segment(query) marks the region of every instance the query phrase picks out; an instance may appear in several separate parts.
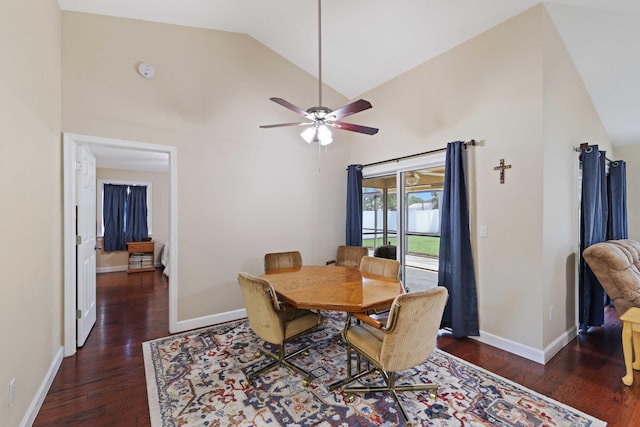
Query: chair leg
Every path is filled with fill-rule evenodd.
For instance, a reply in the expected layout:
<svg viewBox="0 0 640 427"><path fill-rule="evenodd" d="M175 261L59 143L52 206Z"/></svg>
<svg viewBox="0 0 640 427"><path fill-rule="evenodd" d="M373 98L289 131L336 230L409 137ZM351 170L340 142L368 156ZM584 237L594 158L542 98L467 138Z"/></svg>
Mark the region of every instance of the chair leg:
<svg viewBox="0 0 640 427"><path fill-rule="evenodd" d="M380 371L381 374L387 386L361 387L348 387L341 389L345 394L349 395L353 393L389 392L393 398L407 426L412 425L404 408L397 394L398 391L421 391L426 390L430 391L430 397L435 399L438 385L434 384L395 385L396 376L395 372ZM362 373L369 373L374 371L366 371Z"/></svg>
<svg viewBox="0 0 640 427"><path fill-rule="evenodd" d="M283 342L279 347L279 354L277 355L266 349L261 349L262 353L274 360L274 361L266 365L247 375L245 385L247 386L251 384L253 380L265 372L279 365L284 365L289 369L299 373L304 377L303 381L303 385L306 386L310 383L313 378L312 374L293 364L287 360L307 351L308 351L309 346L303 348L285 356L285 348Z"/></svg>
<svg viewBox="0 0 640 427"><path fill-rule="evenodd" d="M347 374L345 378L336 382L329 384L328 389L329 391L333 391L353 382L375 371L377 368L370 369L367 363L367 370L362 370L361 367L360 356L356 351L357 363L356 361L357 373L353 376L352 369L352 356L351 346L347 345Z"/></svg>

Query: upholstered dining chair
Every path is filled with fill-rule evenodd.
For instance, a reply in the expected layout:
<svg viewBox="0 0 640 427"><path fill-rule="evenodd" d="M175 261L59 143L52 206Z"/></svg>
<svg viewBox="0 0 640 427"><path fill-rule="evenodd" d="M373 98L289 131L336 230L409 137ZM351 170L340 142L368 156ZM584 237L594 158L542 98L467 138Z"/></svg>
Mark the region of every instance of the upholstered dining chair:
<svg viewBox="0 0 640 427"><path fill-rule="evenodd" d="M267 253L264 257L264 267L265 273L277 269L302 267L302 257L300 251L288 251L290 252Z"/></svg>
<svg viewBox="0 0 640 427"><path fill-rule="evenodd" d="M397 279L399 274L400 265L399 261L389 259L365 256L361 259L359 271L369 273L375 275Z"/></svg>
<svg viewBox="0 0 640 427"><path fill-rule="evenodd" d="M256 335L265 341L279 346L279 351L277 355L263 348L259 352L270 357L273 361L247 375L245 385L249 385L257 377L266 371L279 365L283 365L292 370L301 374L304 378L303 382L305 386L312 380L313 375L290 362L289 359L307 351L308 347L303 348L290 354L285 354L285 343L298 336L314 329L320 324L322 319L319 314L308 310L297 309L282 303L277 300L275 291L268 281L241 271L238 276L238 280L242 293L250 326Z"/></svg>
<svg viewBox="0 0 640 427"><path fill-rule="evenodd" d="M361 260L360 271L380 276L397 279L399 274L400 266L400 262L394 259L390 259L366 256ZM381 314L387 312L390 308L390 306L386 307L380 307L375 309L371 313Z"/></svg>
<svg viewBox="0 0 640 427"><path fill-rule="evenodd" d="M397 395L397 391L415 391L428 390L431 397L435 398L438 384L422 384L400 385L396 384L396 372L406 370L424 362L434 350L440 324L448 295L447 288L438 286L429 290L398 295L393 302L389 317L384 324L364 314L358 313L350 315L361 321L353 324L348 320L342 335L347 345L347 372L351 381L379 371L387 385L378 387L348 387L342 388L347 400L353 400L352 393L389 392L395 401L406 424L411 425L409 418ZM357 352L358 358L362 356L377 368L363 371L352 377L352 349Z"/></svg>
<svg viewBox="0 0 640 427"><path fill-rule="evenodd" d="M343 266L356 269L359 269L361 260L363 257L368 255L368 250L366 247L358 246L338 246L335 260L326 261L326 265L330 265L333 264L337 266Z"/></svg>
<svg viewBox="0 0 640 427"><path fill-rule="evenodd" d="M383 246L377 247L374 251L374 256L389 259L396 259L397 249L395 245L388 244Z"/></svg>

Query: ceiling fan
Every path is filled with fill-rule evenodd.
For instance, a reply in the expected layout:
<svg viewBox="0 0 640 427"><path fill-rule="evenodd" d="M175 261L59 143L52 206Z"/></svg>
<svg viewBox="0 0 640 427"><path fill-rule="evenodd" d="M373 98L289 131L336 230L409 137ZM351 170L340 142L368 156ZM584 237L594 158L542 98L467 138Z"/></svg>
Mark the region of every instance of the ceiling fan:
<svg viewBox="0 0 640 427"><path fill-rule="evenodd" d="M322 106L322 60L321 37L321 0L318 0L318 60L319 70L318 74L319 92L319 99L318 106L312 107L305 110L281 98L275 97L270 98L270 100L292 111L305 118L308 121L276 124L270 125L261 125L260 128L269 128L293 126L303 126L308 127L300 135L309 143L318 142L322 145L329 145L332 141L332 137L330 128L333 128L373 135L379 132L377 128L343 122L340 119L368 109L372 107L371 103L363 99L358 100L348 104L335 110Z"/></svg>

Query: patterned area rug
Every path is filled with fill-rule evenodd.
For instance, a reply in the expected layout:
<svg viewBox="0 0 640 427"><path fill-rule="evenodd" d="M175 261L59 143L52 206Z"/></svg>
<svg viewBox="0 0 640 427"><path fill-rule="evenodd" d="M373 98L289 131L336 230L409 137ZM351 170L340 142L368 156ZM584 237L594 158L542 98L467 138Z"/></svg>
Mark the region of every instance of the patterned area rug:
<svg viewBox="0 0 640 427"><path fill-rule="evenodd" d="M323 328L288 345L287 349L313 344L309 356L299 355L293 362L313 373L316 377L307 387L303 386L301 376L284 368L275 368L256 379L252 387L244 388L245 375L268 361L265 356L256 357L256 352L264 343L253 333L246 320L232 322L143 343L151 421L153 427L194 426L297 426L339 427L356 426L403 426L404 422L391 397L385 393L358 395L353 403L346 403L342 391L329 392L326 385L346 376L346 348L334 339L344 323L344 316L326 313ZM421 366L398 374L396 383L431 382L440 384L436 401L430 398L428 392L405 392L399 393L409 417L414 419L414 425L431 426L606 426L603 422L441 351L437 349ZM377 379L372 376L360 381L375 383Z"/></svg>

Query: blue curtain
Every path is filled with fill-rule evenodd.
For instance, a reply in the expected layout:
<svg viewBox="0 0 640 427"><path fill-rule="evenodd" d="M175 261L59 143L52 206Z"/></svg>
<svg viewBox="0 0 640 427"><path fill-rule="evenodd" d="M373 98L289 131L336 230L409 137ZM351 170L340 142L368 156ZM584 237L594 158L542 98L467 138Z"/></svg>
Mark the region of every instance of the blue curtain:
<svg viewBox="0 0 640 427"><path fill-rule="evenodd" d="M447 143L445 171L445 179L441 207L441 230L438 279L439 285L446 287L449 292L449 299L445 308L441 326L451 328L454 337L477 336L479 332L478 314L474 265L470 239L468 202L467 195L465 172L465 147L462 141Z"/></svg>
<svg viewBox="0 0 640 427"><path fill-rule="evenodd" d="M626 184L626 165L625 161L614 161L609 163L608 188L609 214L607 238L609 240L628 239L627 209Z"/></svg>
<svg viewBox="0 0 640 427"><path fill-rule="evenodd" d="M141 241L148 236L147 213L147 186L137 186L105 184L103 194L104 249L107 252L121 250L126 250L126 242Z"/></svg>
<svg viewBox="0 0 640 427"><path fill-rule="evenodd" d="M347 169L348 174L347 179L347 197L346 220L346 245L351 246L362 246L362 187L362 165L349 165Z"/></svg>
<svg viewBox="0 0 640 427"><path fill-rule="evenodd" d="M126 243L124 230L125 212L125 206L128 186L124 185L104 184L103 201L104 242L104 249L106 252L126 249Z"/></svg>
<svg viewBox="0 0 640 427"><path fill-rule="evenodd" d="M148 237L147 214L147 186L129 186L129 191L126 206L126 215L125 238L127 242L136 242Z"/></svg>
<svg viewBox="0 0 640 427"><path fill-rule="evenodd" d="M606 153L599 151L596 144L581 152L582 181L580 232L579 290L579 327L583 332L590 326L601 326L604 322L604 290L582 256L583 250L593 244L601 242L606 240L608 213L606 177Z"/></svg>

